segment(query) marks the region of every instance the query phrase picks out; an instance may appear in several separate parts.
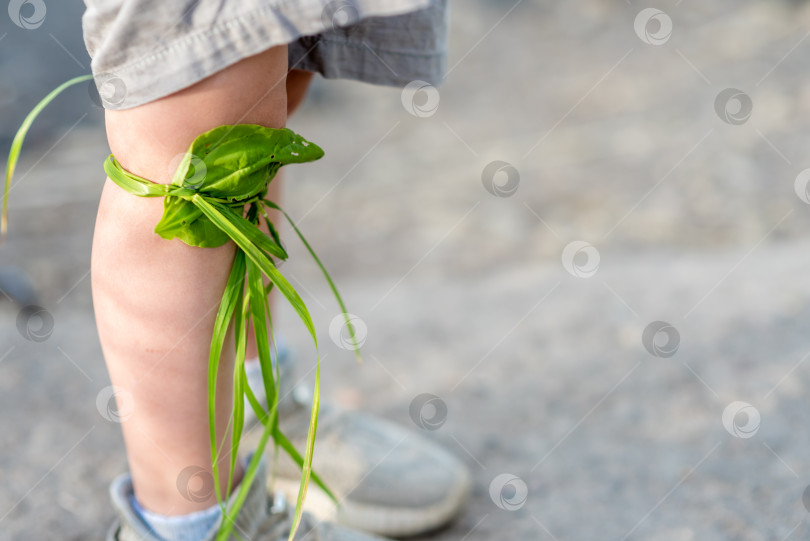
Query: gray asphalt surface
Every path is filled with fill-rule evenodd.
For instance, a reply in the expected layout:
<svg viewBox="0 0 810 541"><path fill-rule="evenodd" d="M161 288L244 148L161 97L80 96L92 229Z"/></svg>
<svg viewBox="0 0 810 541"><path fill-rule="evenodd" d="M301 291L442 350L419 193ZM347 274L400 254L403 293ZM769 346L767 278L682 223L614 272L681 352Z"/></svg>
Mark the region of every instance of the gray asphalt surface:
<svg viewBox="0 0 810 541"><path fill-rule="evenodd" d="M324 349L324 397L404 423L443 443L468 464L476 480L473 500L457 522L424 540L542 539L547 540L796 540L810 537L810 518L801 498L810 481L808 413L810 294L810 211L804 178L810 109L808 6L801 2L671 3L638 31L633 20L650 4L592 1L574 3L483 1L455 5L449 71L435 114L421 118L408 114L400 90L318 79L308 101L289 125L326 149L324 160L288 171L284 203L337 281L350 310L369 326L363 367L329 340L328 328L338 309L305 251L286 230L292 260L283 267L311 307ZM119 427L103 418L96 406L97 393L109 384L95 331L88 274L92 230L106 149L101 112L78 87L48 108L26 147L11 198L11 235L0 251L0 263L25 269L55 324L47 341L30 341L18 329L19 308L0 298L0 533L2 539L100 539L112 515L106 493L107 482L127 467ZM6 139L39 97L87 65L77 24L81 6L73 5L59 18L55 2L44 26L32 31L0 26L0 65L8 75L0 82L2 134ZM421 430L408 412L414 398L431 392L447 405L447 417L438 430ZM311 362L307 338L291 311L281 308L281 325L306 372ZM481 178L486 166L497 159L513 166L520 181L508 196L507 166L493 183Z"/></svg>

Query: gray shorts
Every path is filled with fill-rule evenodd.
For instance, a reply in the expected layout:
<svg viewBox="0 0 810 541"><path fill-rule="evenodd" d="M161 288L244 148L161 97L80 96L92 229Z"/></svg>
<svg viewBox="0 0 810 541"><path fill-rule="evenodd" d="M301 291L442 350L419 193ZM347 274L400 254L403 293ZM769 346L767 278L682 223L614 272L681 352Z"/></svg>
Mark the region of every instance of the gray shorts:
<svg viewBox="0 0 810 541"><path fill-rule="evenodd" d="M86 8L82 21L85 44L92 59L91 68L105 109L126 109L146 103L185 88L242 59L281 44L288 44L290 68L317 72L328 78L344 78L391 86L403 86L416 79L437 85L445 74L448 13L448 0L85 0Z"/></svg>

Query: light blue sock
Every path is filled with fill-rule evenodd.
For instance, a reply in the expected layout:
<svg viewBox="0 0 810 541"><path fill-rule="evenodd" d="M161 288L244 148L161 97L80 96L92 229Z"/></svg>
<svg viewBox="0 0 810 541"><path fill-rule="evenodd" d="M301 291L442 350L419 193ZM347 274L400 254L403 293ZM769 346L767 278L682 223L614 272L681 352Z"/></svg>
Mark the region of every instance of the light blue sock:
<svg viewBox="0 0 810 541"><path fill-rule="evenodd" d="M207 509L180 516L167 516L154 513L143 508L133 494L131 498L132 507L139 516L151 530L153 534L165 541L202 541L221 516L221 510L218 503Z"/></svg>

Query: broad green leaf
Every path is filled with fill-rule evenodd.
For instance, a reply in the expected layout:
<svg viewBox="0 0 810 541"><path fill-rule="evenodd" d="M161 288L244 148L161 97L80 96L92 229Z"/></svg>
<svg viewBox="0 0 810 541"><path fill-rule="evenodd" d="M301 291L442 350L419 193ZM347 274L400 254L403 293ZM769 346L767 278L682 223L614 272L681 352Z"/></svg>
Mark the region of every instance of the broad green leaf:
<svg viewBox="0 0 810 541"><path fill-rule="evenodd" d="M210 221L206 219L200 219L203 215L201 211L188 200L176 197L169 196L164 199L164 215L153 230L164 239L170 240L176 237L188 244L192 244L199 247L217 247L226 243L229 239L228 235Z"/></svg>
<svg viewBox="0 0 810 541"><path fill-rule="evenodd" d="M229 126L220 126L202 134L195 139L181 161L173 177L172 184L179 188L190 188L198 194L224 202L242 203L246 204L266 194L268 184L281 166L290 163L299 163L316 160L323 156L323 150L286 128L272 129L257 125L244 124ZM182 197L171 195L165 198L164 215L156 227L156 232L164 238L170 239L176 236L188 244L203 247L216 247L228 241L227 237L212 230L185 193Z"/></svg>

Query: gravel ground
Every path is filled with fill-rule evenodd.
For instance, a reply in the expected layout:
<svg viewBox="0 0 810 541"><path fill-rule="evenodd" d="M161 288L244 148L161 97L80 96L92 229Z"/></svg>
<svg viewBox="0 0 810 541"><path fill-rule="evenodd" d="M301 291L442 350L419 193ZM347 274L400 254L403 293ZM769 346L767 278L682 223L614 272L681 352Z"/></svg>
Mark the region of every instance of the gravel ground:
<svg viewBox="0 0 810 541"><path fill-rule="evenodd" d="M449 68L436 113L417 118L399 90L341 81L315 81L309 100L289 125L327 149L323 161L288 171L284 202L335 277L349 306L368 326L364 366L328 340L328 327L338 308L303 249L288 235L292 260L282 268L304 290L325 347L324 396L406 424L443 443L468 464L476 480L472 502L456 523L424 540L542 539L547 540L796 540L810 537L810 520L802 496L810 481L810 417L807 411L810 345L802 332L810 322L810 209L802 150L810 143L810 80L808 76L810 7L801 2L668 3L648 12L649 4L589 0L575 3L479 0L454 5ZM42 343L25 339L17 328L19 308L0 299L0 477L0 539L101 539L112 514L105 486L126 464L119 427L98 414L96 395L109 384L94 327L88 273L92 230L106 148L101 115L84 88L74 88L49 108L31 133L11 196L11 235L0 251L0 270L13 264L30 274L40 302L54 318L53 334ZM0 141L6 141L37 98L67 78L88 71L79 29L80 3L52 4L41 28L25 31L2 19L0 65L9 75L0 82ZM421 430L408 411L413 400L429 392L447 405L447 417L437 430ZM281 308L281 325L306 371L310 362L306 335L291 312Z"/></svg>

